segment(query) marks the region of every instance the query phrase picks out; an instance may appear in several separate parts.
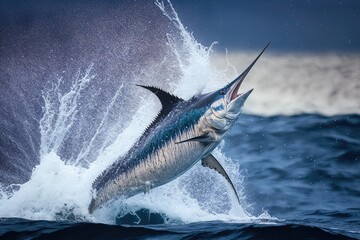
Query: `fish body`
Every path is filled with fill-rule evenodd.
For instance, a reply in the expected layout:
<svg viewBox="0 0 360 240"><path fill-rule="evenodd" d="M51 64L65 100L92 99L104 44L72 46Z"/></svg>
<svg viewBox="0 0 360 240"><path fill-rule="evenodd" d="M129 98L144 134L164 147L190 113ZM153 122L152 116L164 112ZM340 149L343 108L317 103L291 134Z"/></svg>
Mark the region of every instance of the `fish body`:
<svg viewBox="0 0 360 240"><path fill-rule="evenodd" d="M165 184L182 175L196 163L202 160L202 165L215 170L225 177L239 200L236 190L226 171L211 153L221 141L238 117L247 98L252 90L238 95L238 89L249 71L265 50L268 45L241 75L224 87L216 91L194 97L187 101L181 99L158 88L149 86L140 86L156 94L162 104L162 109L156 118L126 155L117 160L98 176L93 185L95 195L89 206L90 213L111 200L121 197L127 198L142 192L147 192L151 189Z"/></svg>

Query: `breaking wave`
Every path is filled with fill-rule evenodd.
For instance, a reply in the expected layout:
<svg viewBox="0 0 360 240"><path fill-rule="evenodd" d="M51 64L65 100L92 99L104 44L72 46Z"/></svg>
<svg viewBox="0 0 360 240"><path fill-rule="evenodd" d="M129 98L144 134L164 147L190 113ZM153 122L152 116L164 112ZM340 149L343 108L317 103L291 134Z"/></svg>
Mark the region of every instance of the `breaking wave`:
<svg viewBox="0 0 360 240"><path fill-rule="evenodd" d="M26 158L18 157L9 166L15 168L19 161L27 161L28 167L16 173L12 180L6 179L7 174L13 174L5 169L1 170L5 172L0 202L0 216L48 220L75 220L111 223L119 222L123 224L127 216L135 216L141 221L139 211L149 211L163 216L162 220L168 223L175 222L187 223L197 221L248 221L258 219L246 211L246 202L242 190L242 177L239 164L224 156L220 148L215 152L220 161L225 164L242 198L242 205L238 206L235 199L224 190L227 186L224 180L208 169L204 169L198 164L181 177L166 185L152 190L150 194L140 194L123 201L116 201L107 205L92 215L88 215L88 207L91 197L91 184L102 171L114 161L127 152L159 110L160 106L155 97L138 87L134 84L157 85L185 99L223 84L229 80L222 71L214 71L210 63L211 47L207 48L198 43L184 27L170 2L155 2L159 17L163 13L161 21L166 21L172 26L171 31L152 34L156 41L163 41L163 45L158 45L149 53L154 60L142 57L138 58L140 67L122 69L120 80L105 76L99 62L90 62L87 67L81 64L73 75L66 74L44 81L39 102L34 102L30 99L25 98L21 108L30 111L31 104L40 104L41 112L33 130L39 132L24 140L24 133L13 139L14 145L11 150L22 150L19 140L31 142L33 147L32 155L25 154ZM26 129L28 114L17 118L22 129ZM122 65L133 55L129 54L118 64ZM139 43L135 41L132 46L121 46L128 48L137 48ZM3 123L9 123L14 116L2 119ZM8 156L12 152L5 149L2 156ZM160 50L163 58L155 60ZM133 70L141 69L137 74ZM271 218L263 214L262 218Z"/></svg>
<svg viewBox="0 0 360 240"><path fill-rule="evenodd" d="M91 198L91 185L95 178L109 165L128 151L160 110L160 104L155 96L134 84L158 86L185 99L223 86L250 63L258 53L213 54L214 45L207 48L198 43L183 25L170 2L140 3L134 2L127 5L104 5L89 9L80 4L81 13L69 11L50 22L35 18L29 27L19 24L18 32L10 28L3 30L11 41L3 41L3 54L0 60L0 182L0 217L5 218L2 231L29 225L37 221L15 220L11 218L42 220L45 237L50 234L47 227L55 225L58 230L54 235L81 232L86 236L89 228L116 234L129 228L89 223L69 223L69 227L65 226L70 221L88 221L97 223L130 224L183 223L158 227L161 233L177 228L182 232L184 227L190 236L204 236L201 227L214 230L209 236L219 236L218 231L228 232L231 236L266 236L271 233L286 239L283 233L303 234L325 239L342 236L329 230L338 227L341 233L349 230L358 237L358 209L356 205L359 193L356 181L359 150L357 128L359 120L359 55L274 55L269 51L259 60L242 87L244 91L254 87L254 91L245 106L246 115L241 118L233 133L214 151L216 156L226 168L240 196L240 207L227 189L226 181L216 173L197 164L184 175L170 183L152 190L149 194L141 194L122 201L113 201L91 215L87 211ZM302 221L283 224L272 215L280 217L293 220L295 215ZM247 174L245 166L251 166L253 174ZM309 217L316 226L308 226ZM136 226L131 229L146 229L150 228ZM44 29L40 33L31 29ZM5 237L15 233L5 232ZM271 216L262 207L271 211ZM208 221L203 225L196 222Z"/></svg>

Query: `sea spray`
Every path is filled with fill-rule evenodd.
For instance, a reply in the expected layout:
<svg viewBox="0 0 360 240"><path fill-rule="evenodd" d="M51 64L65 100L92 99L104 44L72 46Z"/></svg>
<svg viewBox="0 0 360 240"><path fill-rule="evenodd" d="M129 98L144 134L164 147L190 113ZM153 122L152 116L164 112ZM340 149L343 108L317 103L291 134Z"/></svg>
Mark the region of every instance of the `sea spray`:
<svg viewBox="0 0 360 240"><path fill-rule="evenodd" d="M43 94L44 103L43 112L43 116L40 122L41 144L40 155L43 156L47 154L51 151L58 152L65 138L69 133L73 125L78 112L81 108L79 106L79 99L83 91L85 91L90 82L95 76L90 74L92 67L91 65L86 71L82 77L79 72L75 78L75 81L68 92L61 94L61 90L60 86L62 81L62 78L55 84L51 88L46 90Z"/></svg>
<svg viewBox="0 0 360 240"><path fill-rule="evenodd" d="M43 91L44 106L42 118L40 122L41 143L40 154L40 164L34 168L30 180L20 186L19 190L14 192L10 198L1 198L0 203L0 216L55 220L88 220L97 222L114 223L118 216L144 209L161 214L168 223L177 222L189 223L196 221L224 220L247 221L254 218L247 212L243 194L239 195L243 202L242 206L234 207L231 194L226 191L226 182L216 173L197 164L184 175L170 183L152 190L149 194L139 194L128 199L121 199L105 205L91 216L87 211L92 192L91 183L104 169L127 152L140 136L146 127L156 115L160 107L155 97L150 94L143 96L140 89L134 91L130 99L122 99L129 83L120 82L115 88L106 105L99 109L92 107L101 98L101 88L94 94L94 84L98 84L97 67L95 63L85 70L81 68L69 85L61 79ZM167 44L162 47L169 49L169 56L164 56L164 60L175 57L175 61L180 73L177 79L168 79L169 91L185 99L223 84L220 79L227 80L223 72L214 71L210 65L211 48L206 48L197 42L182 24L170 2L156 2L156 4L178 31L177 36L173 32L166 35ZM237 189L242 193L242 178L239 163L223 156L220 149L215 153L225 166ZM155 85L159 84L155 79L157 73L153 70L144 72L138 76L134 75L130 82L135 83L142 77L146 76L150 85L154 79ZM109 121L110 115L118 114L124 120L118 123L123 127L113 131L114 121ZM70 152L65 150L69 147L68 137L72 137L71 143L76 143L78 151ZM114 111L115 105L126 102L121 111ZM88 117L95 113L96 121ZM149 65L143 68L149 70Z"/></svg>
<svg viewBox="0 0 360 240"><path fill-rule="evenodd" d="M184 27L178 15L170 1L162 2L156 1L155 3L162 12L177 29L179 35L167 34L167 43L174 55L180 70L181 77L179 82L173 83L172 86L173 94L180 96L184 99L188 99L197 94L207 91L213 90L223 85L227 79L224 73L220 71L214 71L210 61L212 50L212 45L209 47L205 47L196 41L192 34Z"/></svg>

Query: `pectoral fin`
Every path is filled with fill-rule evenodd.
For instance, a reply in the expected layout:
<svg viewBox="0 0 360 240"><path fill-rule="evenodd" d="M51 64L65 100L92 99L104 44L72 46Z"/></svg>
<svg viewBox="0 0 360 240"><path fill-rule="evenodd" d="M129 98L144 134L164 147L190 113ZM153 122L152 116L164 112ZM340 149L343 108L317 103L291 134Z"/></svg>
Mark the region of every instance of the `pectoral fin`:
<svg viewBox="0 0 360 240"><path fill-rule="evenodd" d="M206 134L204 135L203 135L195 137L188 139L178 142L176 142L176 144L183 143L191 141L196 141L204 143L209 143L214 141L213 137L209 136L211 135Z"/></svg>
<svg viewBox="0 0 360 240"><path fill-rule="evenodd" d="M231 180L225 170L212 154L211 154L206 157L207 158L202 159L202 166L207 167L216 171L222 175L228 182L231 186L236 196L239 203L240 203L240 200L236 190Z"/></svg>

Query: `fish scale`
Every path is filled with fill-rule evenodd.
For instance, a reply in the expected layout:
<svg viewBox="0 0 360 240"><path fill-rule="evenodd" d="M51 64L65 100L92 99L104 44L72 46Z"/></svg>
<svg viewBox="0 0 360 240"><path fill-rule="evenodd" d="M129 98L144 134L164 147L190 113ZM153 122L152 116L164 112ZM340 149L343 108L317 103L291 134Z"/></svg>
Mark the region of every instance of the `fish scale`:
<svg viewBox="0 0 360 240"><path fill-rule="evenodd" d="M91 213L105 203L120 197L130 197L139 193L148 191L152 188L163 185L182 175L196 163L201 160L204 167L209 167L222 175L231 186L239 202L239 198L234 185L225 170L211 153L220 142L239 116L246 100L252 90L242 94L238 94L238 89L250 70L268 46L268 44L258 56L241 75L221 89L209 93L194 97L186 101L155 87L147 86L140 86L150 91L156 95L162 104L162 109L137 142L124 157L118 160L105 170L95 181L93 185L96 194L89 206L89 212Z"/></svg>

